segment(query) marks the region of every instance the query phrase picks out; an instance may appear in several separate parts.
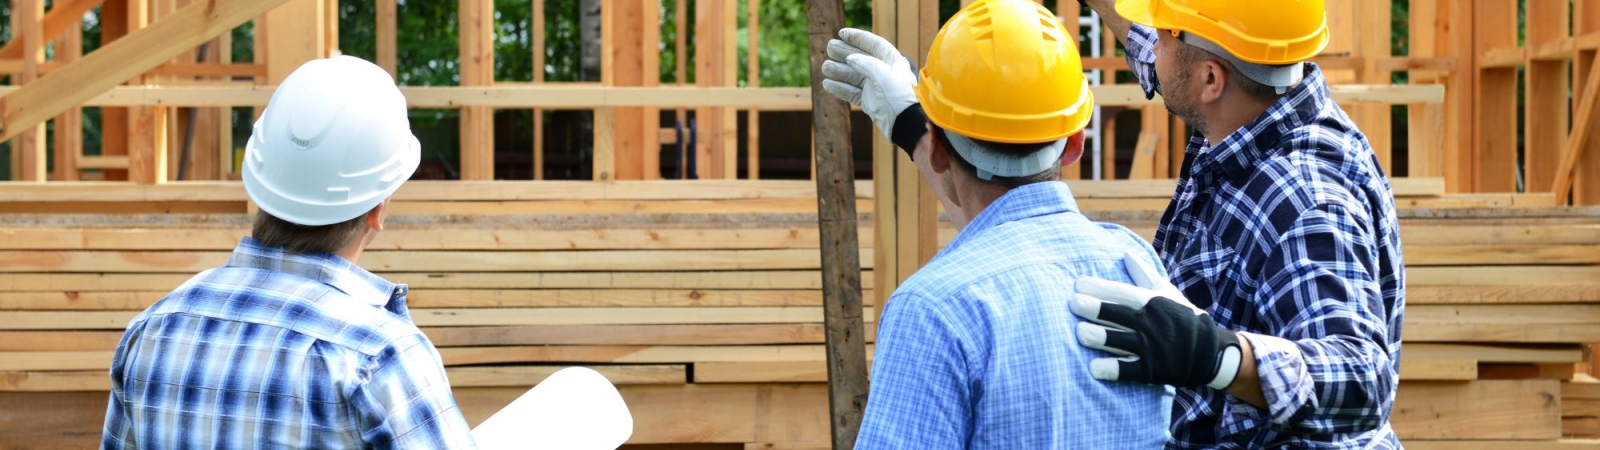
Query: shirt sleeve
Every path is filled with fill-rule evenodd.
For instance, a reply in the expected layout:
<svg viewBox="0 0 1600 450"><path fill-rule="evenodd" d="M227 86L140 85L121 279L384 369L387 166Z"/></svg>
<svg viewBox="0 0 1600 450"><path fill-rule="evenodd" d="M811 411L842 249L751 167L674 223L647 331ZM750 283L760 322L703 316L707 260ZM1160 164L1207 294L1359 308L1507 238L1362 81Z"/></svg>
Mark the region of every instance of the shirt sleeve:
<svg viewBox="0 0 1600 450"><path fill-rule="evenodd" d="M1358 433L1381 427L1388 419L1398 381L1396 360L1398 348L1388 349L1387 309L1383 302L1376 268L1375 240L1355 215L1337 206L1322 206L1305 212L1281 238L1263 266L1264 279L1255 301L1257 312L1272 329L1272 336L1244 334L1252 345L1265 398L1269 405L1266 419L1276 426L1303 433ZM1245 408L1232 408L1231 421L1253 421L1252 414L1239 412Z"/></svg>
<svg viewBox="0 0 1600 450"><path fill-rule="evenodd" d="M961 330L926 301L911 295L896 295L889 302L877 335L868 402L855 448L863 450L890 449L940 449L965 448L971 432L971 405L973 400Z"/></svg>
<svg viewBox="0 0 1600 450"><path fill-rule="evenodd" d="M351 399L363 422L363 439L370 448L421 449L462 449L475 448L470 429L456 404L437 352L425 338L419 335L414 339L387 349L375 359L373 368L365 382L355 389Z"/></svg>
<svg viewBox="0 0 1600 450"><path fill-rule="evenodd" d="M1161 87L1155 69L1155 53L1154 48L1158 39L1155 29L1143 25L1133 24L1125 41L1125 57L1129 67L1140 83L1147 99L1153 99L1155 95L1160 93Z"/></svg>

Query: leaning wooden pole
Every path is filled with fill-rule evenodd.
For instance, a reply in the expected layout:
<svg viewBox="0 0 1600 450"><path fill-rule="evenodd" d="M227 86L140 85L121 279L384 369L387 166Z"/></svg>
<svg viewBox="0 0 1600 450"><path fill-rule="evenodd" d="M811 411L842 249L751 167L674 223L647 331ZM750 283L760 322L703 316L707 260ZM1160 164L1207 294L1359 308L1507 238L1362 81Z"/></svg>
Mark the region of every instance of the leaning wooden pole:
<svg viewBox="0 0 1600 450"><path fill-rule="evenodd" d="M850 145L850 110L846 103L826 93L822 87L822 63L827 60L826 44L844 25L841 0L807 0L807 11L811 69L813 125L823 281L831 431L834 450L852 449L861 423L867 397L867 378L858 238L857 233L859 225L855 201L853 155Z"/></svg>

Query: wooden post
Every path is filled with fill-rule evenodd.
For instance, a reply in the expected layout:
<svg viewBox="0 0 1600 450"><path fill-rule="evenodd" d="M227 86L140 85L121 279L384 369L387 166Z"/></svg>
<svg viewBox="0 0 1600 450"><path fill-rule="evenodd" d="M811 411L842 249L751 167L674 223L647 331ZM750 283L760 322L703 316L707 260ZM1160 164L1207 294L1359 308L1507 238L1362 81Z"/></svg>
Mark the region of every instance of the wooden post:
<svg viewBox="0 0 1600 450"><path fill-rule="evenodd" d="M216 140L218 149L220 153L217 162L217 173L219 179L228 180L234 172L233 167L234 154L233 133L233 112L232 107L220 107L215 109L218 118ZM232 42L232 33L228 32L219 36L217 42L217 62L230 65L233 61ZM224 81L233 82L233 77L227 77Z"/></svg>
<svg viewBox="0 0 1600 450"><path fill-rule="evenodd" d="M896 166L902 152L880 133L873 132L873 186L875 195L874 210L874 262L873 275L874 279L873 318L881 320L882 311L898 282L898 233L897 198L896 194L897 176ZM874 33L894 39L897 35L898 0L874 0L872 11ZM914 60L921 60L915 55L907 55Z"/></svg>
<svg viewBox="0 0 1600 450"><path fill-rule="evenodd" d="M532 79L535 84L542 84L545 80L545 5L544 0L532 0L532 50L533 72ZM533 139L533 167L532 180L544 180L544 142L542 109L534 109L532 113Z"/></svg>
<svg viewBox="0 0 1600 450"><path fill-rule="evenodd" d="M1444 175L1443 151L1440 147L1443 132L1444 114L1442 104L1408 105L1408 176L1419 178L1439 177ZM1444 41L1438 38L1438 30L1443 27L1439 10L1439 0L1411 0L1410 5L1410 58L1425 58L1439 56L1444 48ZM1410 71L1409 78L1410 84L1440 84L1440 74L1429 71Z"/></svg>
<svg viewBox="0 0 1600 450"><path fill-rule="evenodd" d="M642 10L637 25L642 33L640 40L640 69L641 85L647 87L660 87L660 63L657 53L661 43L660 22L661 0L656 0L642 1ZM661 178L660 159L661 148L660 133L660 108L654 107L641 108L641 119L637 132L641 134L643 179L654 180Z"/></svg>
<svg viewBox="0 0 1600 450"><path fill-rule="evenodd" d="M704 0L696 5L696 85L711 87L734 86L737 80L736 51L736 0ZM701 179L732 179L737 175L736 159L737 143L736 110L728 107L705 107L695 109L698 132L697 169Z"/></svg>
<svg viewBox="0 0 1600 450"><path fill-rule="evenodd" d="M1117 125L1115 116L1111 114L1104 114L1101 126L1101 138L1103 142L1101 176L1103 180L1114 180L1116 173L1116 131ZM1102 27L1102 55L1115 55L1118 40L1110 27ZM1102 75L1102 84L1115 86L1117 70L1103 70Z"/></svg>
<svg viewBox="0 0 1600 450"><path fill-rule="evenodd" d="M759 88L760 84L759 63L759 43L758 38L760 27L759 16L760 0L747 0L747 19L746 23L747 37L747 88ZM747 111L747 178L751 180L759 179L760 162L759 157L759 109L752 108Z"/></svg>
<svg viewBox="0 0 1600 450"><path fill-rule="evenodd" d="M1457 60L1457 69L1448 75L1446 84L1445 123L1442 148L1444 155L1446 188L1449 193L1474 192L1477 188L1473 175L1475 168L1473 132L1477 97L1474 93L1479 72L1476 68L1477 54L1474 43L1474 20L1477 12L1470 2L1461 2L1450 0L1438 0L1438 17L1445 19L1440 21L1437 37L1449 51L1446 55Z"/></svg>
<svg viewBox="0 0 1600 450"><path fill-rule="evenodd" d="M1527 192L1540 192L1552 185L1555 170L1559 160L1559 153L1564 146L1568 129L1568 104L1567 100L1569 68L1567 60L1535 60L1530 58L1527 63L1525 86L1524 177ZM1540 44L1561 40L1568 36L1566 24L1569 19L1567 2L1533 1L1526 3L1526 48L1532 48Z"/></svg>
<svg viewBox="0 0 1600 450"><path fill-rule="evenodd" d="M1391 3L1372 1L1355 1L1358 20L1355 24L1357 44L1355 50L1361 61L1361 71L1358 77L1359 81L1366 84L1386 85L1391 83L1391 72L1378 70L1375 63L1378 59L1392 57L1391 36ZM1356 107L1356 123L1367 138L1385 171L1392 171L1392 143L1393 139L1391 104L1361 104Z"/></svg>
<svg viewBox="0 0 1600 450"><path fill-rule="evenodd" d="M1079 45L1082 31L1078 21L1079 17L1079 4L1077 0L1057 0L1054 2L1057 19L1066 28L1070 40L1075 46ZM1092 150L1086 148L1084 154L1078 161L1071 165L1063 167L1062 176L1064 180L1077 180L1082 178L1082 168L1087 164L1084 162L1094 157L1088 152ZM1047 4L1045 1L1040 3Z"/></svg>
<svg viewBox="0 0 1600 450"><path fill-rule="evenodd" d="M266 84L278 85L291 73L305 63L325 56L322 46L326 42L323 35L327 28L321 23L324 17L321 0L290 0L266 13L266 26L257 23L258 30L264 28L271 37L270 41L258 32L258 43L267 43L265 51L257 46L256 55L266 55L267 75Z"/></svg>
<svg viewBox="0 0 1600 450"><path fill-rule="evenodd" d="M1583 149L1583 153L1576 162L1576 173L1573 194L1573 204L1585 206L1600 205L1600 140L1591 140ZM1573 18L1573 34L1579 36L1600 32L1600 5L1590 1L1579 1L1574 3ZM1595 64L1597 60L1597 50L1580 50L1574 59L1573 68L1573 80L1586 80L1591 71L1600 70ZM1576 82L1573 87L1572 110L1577 111L1583 98L1595 95ZM1598 368L1595 373L1600 373Z"/></svg>
<svg viewBox="0 0 1600 450"><path fill-rule="evenodd" d="M459 0L459 12L460 86L490 86L493 82L494 61L493 56L493 16L494 6L492 0ZM494 180L494 169L493 108L486 106L471 106L460 109L460 134L461 180Z"/></svg>
<svg viewBox="0 0 1600 450"><path fill-rule="evenodd" d="M677 85L684 86L688 84L686 71L688 54L687 47L687 4L689 0L675 0L675 78ZM678 166L685 179L691 170L687 167L688 153L698 151L694 148L689 148L686 143L679 142L679 147L685 150L678 155ZM686 137L689 130L687 120L687 110L679 107L676 111L676 126L683 131Z"/></svg>
<svg viewBox="0 0 1600 450"><path fill-rule="evenodd" d="M82 108L75 107L56 117L55 146L55 168L51 179L59 181L78 181L80 176L77 162L83 151ZM80 56L82 51L82 26L72 26L58 37L54 61L64 64L70 63Z"/></svg>
<svg viewBox="0 0 1600 450"><path fill-rule="evenodd" d="M659 86L659 63L654 49L659 45L659 0L606 3L602 5L602 84L609 86ZM616 134L612 137L616 154L610 160L614 167L600 167L598 163L605 159L597 157L595 173L612 172L617 180L659 179L659 120L657 108L622 107L618 108L601 108L609 111L597 112L611 115ZM595 133L602 132L597 126Z"/></svg>
<svg viewBox="0 0 1600 450"><path fill-rule="evenodd" d="M39 75L39 65L44 62L44 39L41 22L44 12L43 0L16 0L13 4L13 34L20 30L20 38L23 45L23 62L24 66L20 85L35 81ZM43 122L20 133L12 143L13 153L18 156L13 157L13 181L47 181L46 126Z"/></svg>
<svg viewBox="0 0 1600 450"><path fill-rule="evenodd" d="M1517 72L1515 68L1480 68L1475 90L1476 98L1473 137L1475 163L1473 173L1476 192L1516 192L1517 120ZM1513 50L1517 48L1518 0L1479 0L1472 2L1476 18L1472 30L1475 45L1474 51L1480 55L1493 50Z"/></svg>
<svg viewBox="0 0 1600 450"><path fill-rule="evenodd" d="M830 426L833 448L839 450L853 448L867 401L868 387L860 280L858 230L854 186L853 152L850 147L850 109L846 103L826 93L822 88L821 65L827 60L826 44L844 26L842 2L838 0L807 0L813 116L813 136L817 144L816 157L820 237L821 241L826 339L826 355L828 363Z"/></svg>
<svg viewBox="0 0 1600 450"><path fill-rule="evenodd" d="M397 23L398 11L397 0L376 0L376 28L375 32L376 64L398 80L397 75ZM534 37L538 43L542 39L542 35L536 35ZM534 0L536 8L543 0ZM542 9L535 9L537 13L542 14Z"/></svg>
<svg viewBox="0 0 1600 450"><path fill-rule="evenodd" d="M1568 204L1573 184L1573 172L1584 149L1590 146L1590 142L1596 139L1594 122L1600 119L1596 117L1597 103L1600 103L1600 67L1594 67L1591 63L1584 81L1583 95L1574 113L1574 125L1555 173L1555 181L1552 191L1556 194L1557 204L1564 206Z"/></svg>
<svg viewBox="0 0 1600 450"><path fill-rule="evenodd" d="M101 156L128 156L129 130L129 107L101 107ZM110 0L102 3L100 8L101 46L106 45L127 34L129 21L129 2L125 0ZM102 171L103 179L109 181L129 181L128 169L106 169Z"/></svg>

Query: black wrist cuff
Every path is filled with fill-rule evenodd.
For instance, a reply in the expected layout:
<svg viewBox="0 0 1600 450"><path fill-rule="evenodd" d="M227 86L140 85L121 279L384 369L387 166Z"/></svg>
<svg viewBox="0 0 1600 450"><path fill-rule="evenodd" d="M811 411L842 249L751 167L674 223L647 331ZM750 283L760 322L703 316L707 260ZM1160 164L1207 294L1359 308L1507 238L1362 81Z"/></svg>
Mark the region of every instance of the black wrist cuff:
<svg viewBox="0 0 1600 450"><path fill-rule="evenodd" d="M909 157L914 158L914 149L926 131L927 118L920 104L915 103L899 113L896 119L890 139L893 144L903 149Z"/></svg>

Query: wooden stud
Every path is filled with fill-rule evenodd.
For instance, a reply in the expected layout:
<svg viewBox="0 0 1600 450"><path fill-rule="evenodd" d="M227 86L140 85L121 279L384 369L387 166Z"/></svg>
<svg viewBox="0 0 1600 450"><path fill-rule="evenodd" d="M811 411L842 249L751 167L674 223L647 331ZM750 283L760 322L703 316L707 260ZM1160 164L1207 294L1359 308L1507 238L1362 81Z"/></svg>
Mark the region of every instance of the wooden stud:
<svg viewBox="0 0 1600 450"><path fill-rule="evenodd" d="M1355 54L1361 58L1363 64L1357 80L1366 84L1390 84L1391 72L1379 69L1375 64L1378 59L1392 57L1391 38L1392 29L1391 4L1371 1L1352 1L1359 19L1354 24L1356 31L1355 38L1358 42L1354 48ZM1358 127L1367 138L1379 161L1380 166L1387 172L1392 172L1392 146L1393 136L1391 118L1392 114L1390 105L1364 104L1355 106L1355 119ZM1427 0L1413 0L1417 3Z"/></svg>
<svg viewBox="0 0 1600 450"><path fill-rule="evenodd" d="M167 107L147 106L131 108L130 120L129 177L132 182L143 184L161 184L169 180L168 172L168 131L167 120L169 115Z"/></svg>
<svg viewBox="0 0 1600 450"><path fill-rule="evenodd" d="M641 50L640 64L641 85L645 87L660 87L660 62L658 56L660 45L661 13L662 5L660 0L644 1L638 25L642 33L639 46ZM642 107L638 132L641 136L643 180L656 180L661 178L660 158L661 152L660 129L660 108L652 107Z"/></svg>
<svg viewBox="0 0 1600 450"><path fill-rule="evenodd" d="M55 168L51 179L59 181L77 181L80 177L78 160L83 154L82 108L73 108L56 117L55 150ZM82 56L82 31L81 26L76 27L70 26L60 34L56 42L55 61L65 63L69 63ZM54 6L50 12L58 14L70 14L71 10L65 3ZM49 31L47 19L45 32ZM77 17L81 19L81 11ZM81 21L73 21L75 25Z"/></svg>
<svg viewBox="0 0 1600 450"><path fill-rule="evenodd" d="M1596 121L1596 103L1600 96L1600 68L1591 63L1584 85L1582 101L1574 114L1574 125L1561 156L1555 175L1555 183L1552 190L1556 196L1558 205L1564 206L1568 204L1573 183L1572 175L1578 159L1582 154L1584 149L1590 146L1590 141L1595 139L1593 122Z"/></svg>
<svg viewBox="0 0 1600 450"><path fill-rule="evenodd" d="M461 86L491 86L494 80L494 5L492 0L459 0L459 11ZM460 109L461 149L461 180L494 180L494 109L488 106L468 106Z"/></svg>
<svg viewBox="0 0 1600 450"><path fill-rule="evenodd" d="M1577 160L1573 195L1573 205L1600 205L1600 139L1591 139L1582 151L1583 155ZM1600 32L1600 6L1593 2L1574 2L1573 35L1592 35ZM1586 80L1591 71L1600 70L1600 66L1596 66L1596 61L1600 61L1596 49L1578 50L1573 62L1573 80ZM1596 95L1586 86L1582 86L1574 81L1572 103L1572 110L1577 111L1581 106L1582 100ZM1596 365L1598 372L1600 365Z"/></svg>
<svg viewBox="0 0 1600 450"><path fill-rule="evenodd" d="M271 35L270 45L256 47L255 54L263 57L268 69L265 84L277 85L291 73L306 62L323 57L324 53L321 46L326 42L322 35L326 28L321 22L324 16L318 0L286 0L282 5L267 12L265 24L257 23L257 30L265 30L265 34L258 32L258 43L268 42L264 35Z"/></svg>
<svg viewBox="0 0 1600 450"><path fill-rule="evenodd" d="M1444 113L1441 105L1408 105L1408 177L1439 177L1444 175L1443 151L1440 147L1444 121ZM1440 54L1444 43L1437 35L1437 29L1441 27L1438 0L1413 0L1410 4L1410 57L1415 58L1431 58ZM1442 75L1432 71L1414 70L1409 73L1410 84L1438 84Z"/></svg>
<svg viewBox="0 0 1600 450"><path fill-rule="evenodd" d="M1473 27L1476 11L1471 2L1461 2L1448 0L1437 0L1438 18L1436 37L1448 51L1443 54L1457 59L1459 69L1446 76L1446 101L1443 140L1444 175L1449 193L1474 192L1477 188L1473 174L1475 170L1474 145L1474 123L1477 97L1474 93L1478 75Z"/></svg>
<svg viewBox="0 0 1600 450"><path fill-rule="evenodd" d="M532 0L532 52L533 70L532 79L535 85L545 82L545 0ZM544 132L543 109L534 108L532 112L533 140L533 180L544 180Z"/></svg>
<svg viewBox="0 0 1600 450"><path fill-rule="evenodd" d="M727 77L728 68L736 67L727 59L734 54L726 43L734 43L727 22L736 16L729 9L736 6L732 0L706 0L698 3L695 13L696 47L696 85L706 87L731 85L732 80ZM727 129L733 128L734 124L724 123L726 118L725 107L702 107L696 109L697 135L696 161L699 177L705 179L727 179L727 158L732 150L725 148L730 139L725 139Z"/></svg>
<svg viewBox="0 0 1600 450"><path fill-rule="evenodd" d="M760 0L747 0L746 4L747 14L746 22L747 40L746 52L747 66L747 87L756 88L760 87L759 58L759 32L760 28L759 13L761 4ZM747 124L746 128L747 138L747 179L754 180L760 179L759 110L754 108L747 110Z"/></svg>
<svg viewBox="0 0 1600 450"><path fill-rule="evenodd" d="M58 36L74 28L81 28L81 20L86 13L105 2L105 0L59 0L52 3L50 10L43 15L41 28L43 36ZM23 59L23 48L21 39L13 39L0 48L0 59ZM127 0L114 0L108 3L119 3Z"/></svg>
<svg viewBox="0 0 1600 450"><path fill-rule="evenodd" d="M323 34L324 41L322 48L324 52L324 56L329 57L341 54L339 50L339 21L340 13L339 0L318 0L323 8L323 23L325 27Z"/></svg>
<svg viewBox="0 0 1600 450"><path fill-rule="evenodd" d="M688 86L686 69L688 56L687 43L688 26L687 21L687 3L691 0L674 0L675 10L675 79L678 86ZM679 144L680 148L685 150L678 155L679 159L677 163L683 178L688 178L690 170L687 166L689 152L697 152L696 148L690 148L685 144ZM689 131L687 119L687 110L681 107L676 110L676 124L686 135Z"/></svg>
<svg viewBox="0 0 1600 450"><path fill-rule="evenodd" d="M872 191L877 200L874 210L874 232L876 249L874 263L873 284L887 288L876 290L877 294L873 300L874 310L871 317L880 320L883 308L898 282L898 220L895 190L897 186L897 174L896 166L901 150L879 133L873 133L873 170ZM874 0L872 24L875 33L893 39L897 37L898 0Z"/></svg>
<svg viewBox="0 0 1600 450"><path fill-rule="evenodd" d="M1475 88L1473 140L1474 166L1472 175L1476 192L1516 192L1517 140L1517 73L1515 69L1479 68ZM1480 0L1470 2L1477 20L1473 24L1472 31L1475 50L1481 54L1493 50L1517 48L1518 5L1516 0Z"/></svg>
<svg viewBox="0 0 1600 450"><path fill-rule="evenodd" d="M376 48L376 64L398 80L397 63L397 25L398 9L397 0L376 0L376 27L374 43ZM542 35L534 35L535 43L542 43ZM542 9L536 9L537 19L542 17ZM541 4L543 0L534 0L536 7ZM541 25L538 29L542 31L542 23L534 22ZM333 0L337 4L337 0Z"/></svg>
<svg viewBox="0 0 1600 450"><path fill-rule="evenodd" d="M1561 149L1565 148L1568 128L1568 86L1569 66L1566 60L1531 60L1527 61L1525 87L1525 112L1524 175L1526 192L1540 192L1553 184ZM1526 47L1530 47L1568 38L1569 5L1565 2L1534 1L1526 3Z"/></svg>
<svg viewBox="0 0 1600 450"><path fill-rule="evenodd" d="M44 14L43 0L18 0L14 5L12 21L14 33L20 30L24 68L18 84L26 84L34 82L39 76L39 65L44 62L44 52L45 38L43 34L41 19ZM13 180L45 182L48 178L47 157L46 126L41 119L36 125L26 128L12 144L13 162ZM7 115L6 127L11 126L10 115Z"/></svg>
<svg viewBox="0 0 1600 450"><path fill-rule="evenodd" d="M614 172L616 165L616 129L613 116L616 108L599 108L594 111L594 120L595 138L593 150L593 181L612 181L615 176Z"/></svg>
<svg viewBox="0 0 1600 450"><path fill-rule="evenodd" d="M216 132L216 143L219 154L217 161L217 173L220 179L230 179L237 172L234 168L234 146L233 111L232 107L218 107L214 113L218 118ZM230 65L233 63L232 40L232 31L218 35L217 46L217 63ZM227 77L225 80L232 81L234 77ZM265 68L263 64L261 73L265 74Z"/></svg>

